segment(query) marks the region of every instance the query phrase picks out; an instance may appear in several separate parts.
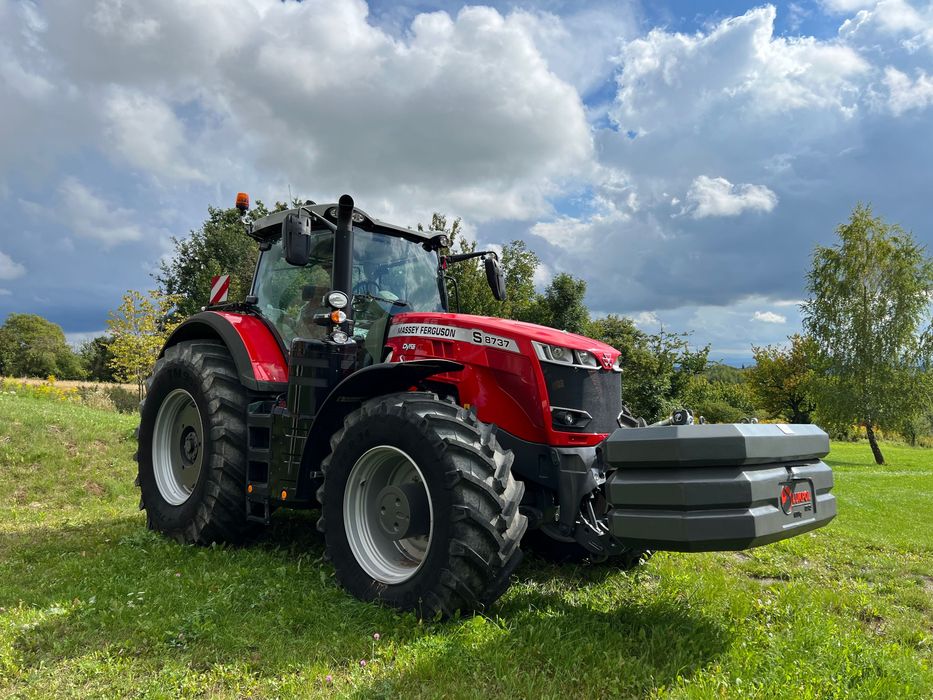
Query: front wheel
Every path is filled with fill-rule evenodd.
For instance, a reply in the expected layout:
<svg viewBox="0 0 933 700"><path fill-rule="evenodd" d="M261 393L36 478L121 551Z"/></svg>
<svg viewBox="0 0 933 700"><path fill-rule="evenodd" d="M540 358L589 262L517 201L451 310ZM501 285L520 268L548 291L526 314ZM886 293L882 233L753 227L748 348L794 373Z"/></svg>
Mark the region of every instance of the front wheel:
<svg viewBox="0 0 933 700"><path fill-rule="evenodd" d="M342 429L331 438L332 453L323 463L324 483L318 495L323 507L319 526L325 534L327 550L340 584L359 599L380 601L402 610L413 610L425 617L485 609L505 591L511 574L521 559L519 544L528 522L517 510L525 487L511 475L512 454L501 450L491 427L478 421L473 414L432 394L410 392L373 399L348 416Z"/></svg>

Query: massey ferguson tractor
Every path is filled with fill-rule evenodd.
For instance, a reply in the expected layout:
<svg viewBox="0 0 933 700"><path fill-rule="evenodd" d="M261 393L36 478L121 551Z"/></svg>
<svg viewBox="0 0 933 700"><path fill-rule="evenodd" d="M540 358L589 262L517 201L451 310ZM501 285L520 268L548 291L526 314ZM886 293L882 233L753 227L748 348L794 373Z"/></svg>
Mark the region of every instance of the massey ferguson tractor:
<svg viewBox="0 0 933 700"><path fill-rule="evenodd" d="M526 545L554 558L634 567L655 549L688 552L746 549L798 535L827 524L836 514L832 472L821 460L830 448L826 434L810 425L760 424L696 425L687 411L650 427L623 406L624 369L617 349L585 337L523 322L449 312L447 267L481 255L494 297L505 299L504 278L494 253L444 254L450 242L443 232L410 230L373 219L344 194L337 204L307 204L244 224L261 251L250 293L243 302L210 306L187 320L169 337L149 381L138 436L139 484L149 527L185 543L237 542L281 507L321 509L318 524L339 583L356 597L431 616L486 609L505 591ZM241 195L237 203L247 221L248 197Z"/></svg>

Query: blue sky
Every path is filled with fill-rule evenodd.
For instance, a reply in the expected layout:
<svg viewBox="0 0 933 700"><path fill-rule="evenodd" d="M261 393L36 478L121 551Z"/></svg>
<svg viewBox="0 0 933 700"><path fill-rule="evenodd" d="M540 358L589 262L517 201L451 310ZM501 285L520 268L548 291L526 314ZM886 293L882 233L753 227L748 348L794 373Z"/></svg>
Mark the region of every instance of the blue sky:
<svg viewBox="0 0 933 700"><path fill-rule="evenodd" d="M290 192L324 202L349 191L369 213L407 226L429 220L432 210L463 217L468 234L488 245L523 237L542 259L539 283L564 270L587 279L589 304L596 314L626 313L644 328L692 331L695 342L712 344L714 359L748 362L751 346L779 342L799 329L799 302L813 245L832 243L834 230L860 199L931 246L933 141L933 6L909 0L816 0L774 4L686 2L400 2L251 0L234 4L175 0L158 3L0 0L0 198L6 214L0 228L0 320L9 312L36 312L60 324L73 340L100 332L124 290L149 288L160 259L171 251L170 236L184 236L204 220L208 205L228 206L239 189L265 200L285 199Z"/></svg>

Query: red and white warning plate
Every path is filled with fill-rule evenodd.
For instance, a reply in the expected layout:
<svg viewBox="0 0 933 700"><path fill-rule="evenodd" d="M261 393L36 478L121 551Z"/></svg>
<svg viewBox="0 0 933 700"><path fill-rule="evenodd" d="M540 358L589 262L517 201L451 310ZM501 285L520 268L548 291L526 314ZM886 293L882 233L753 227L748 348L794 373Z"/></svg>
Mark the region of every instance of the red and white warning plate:
<svg viewBox="0 0 933 700"><path fill-rule="evenodd" d="M210 298L210 305L220 304L227 300L230 283L230 275L212 276Z"/></svg>

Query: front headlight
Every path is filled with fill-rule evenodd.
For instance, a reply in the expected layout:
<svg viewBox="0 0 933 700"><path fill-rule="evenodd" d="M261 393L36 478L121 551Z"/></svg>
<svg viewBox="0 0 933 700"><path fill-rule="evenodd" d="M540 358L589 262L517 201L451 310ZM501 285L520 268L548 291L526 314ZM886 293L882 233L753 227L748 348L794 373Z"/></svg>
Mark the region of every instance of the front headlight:
<svg viewBox="0 0 933 700"><path fill-rule="evenodd" d="M576 353L578 364L590 368L599 368L599 363L595 355L587 351L577 350Z"/></svg>
<svg viewBox="0 0 933 700"><path fill-rule="evenodd" d="M571 349L563 346L551 345L533 341L533 345L536 355L541 361L589 369L600 369L600 364L598 358L588 351Z"/></svg>
<svg viewBox="0 0 933 700"><path fill-rule="evenodd" d="M574 363L573 351L567 348L561 346L551 345L545 346L546 350L552 360L559 363L570 364Z"/></svg>

